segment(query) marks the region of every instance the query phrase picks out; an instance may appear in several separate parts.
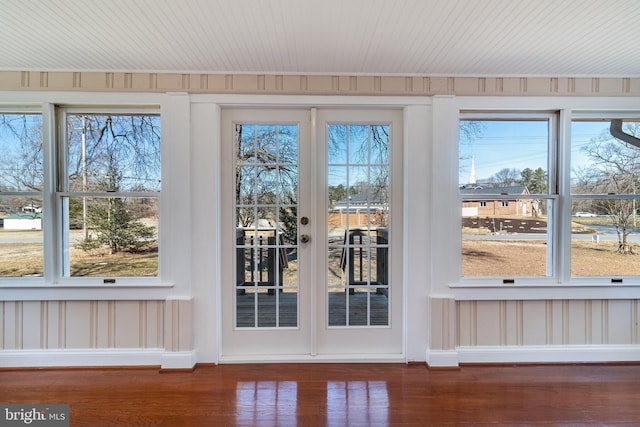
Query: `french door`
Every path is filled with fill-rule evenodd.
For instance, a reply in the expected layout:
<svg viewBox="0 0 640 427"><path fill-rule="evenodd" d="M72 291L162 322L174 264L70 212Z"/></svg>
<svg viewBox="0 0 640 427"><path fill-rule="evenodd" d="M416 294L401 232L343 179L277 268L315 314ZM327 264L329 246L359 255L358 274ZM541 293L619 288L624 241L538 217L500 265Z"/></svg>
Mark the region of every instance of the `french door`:
<svg viewBox="0 0 640 427"><path fill-rule="evenodd" d="M336 360L401 359L403 354L401 247L402 218L401 213L401 115L399 111L306 109L229 109L222 112L223 195L222 200L223 252L221 354L221 361Z"/></svg>

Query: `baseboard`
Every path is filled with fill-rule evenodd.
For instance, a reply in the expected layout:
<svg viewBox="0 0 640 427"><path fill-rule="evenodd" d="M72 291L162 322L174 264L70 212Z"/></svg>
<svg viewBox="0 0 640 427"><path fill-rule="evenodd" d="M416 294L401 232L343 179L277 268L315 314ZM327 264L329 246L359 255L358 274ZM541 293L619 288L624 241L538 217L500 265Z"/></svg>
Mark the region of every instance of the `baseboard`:
<svg viewBox="0 0 640 427"><path fill-rule="evenodd" d="M459 367L458 352L454 350L427 350L426 362L429 368L450 368Z"/></svg>
<svg viewBox="0 0 640 427"><path fill-rule="evenodd" d="M195 352L167 352L159 347L150 349L59 349L37 350L6 350L0 351L0 366L4 368L34 368L57 367L98 367L121 366L158 366L164 369L191 369L195 364Z"/></svg>
<svg viewBox="0 0 640 427"><path fill-rule="evenodd" d="M602 363L625 362L640 362L640 345L586 345L564 346L557 346L488 346L458 347L454 350L428 350L427 355L427 364L431 367L437 368L454 367L464 364L498 364L521 363Z"/></svg>
<svg viewBox="0 0 640 427"><path fill-rule="evenodd" d="M182 352L167 352L163 353L161 363L161 370L172 370L176 369L181 370L191 370L196 366L197 360L195 351L186 351Z"/></svg>
<svg viewBox="0 0 640 427"><path fill-rule="evenodd" d="M469 363L596 363L619 362L635 362L640 361L640 346L636 345L576 345L574 346L509 346L495 347L491 346L483 347L458 347L459 364Z"/></svg>

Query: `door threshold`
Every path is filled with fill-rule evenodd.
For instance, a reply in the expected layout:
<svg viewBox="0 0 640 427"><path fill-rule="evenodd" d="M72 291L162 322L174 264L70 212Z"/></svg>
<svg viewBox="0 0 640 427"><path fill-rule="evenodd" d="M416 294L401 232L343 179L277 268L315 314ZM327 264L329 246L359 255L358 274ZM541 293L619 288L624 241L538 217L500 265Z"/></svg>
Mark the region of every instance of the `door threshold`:
<svg viewBox="0 0 640 427"><path fill-rule="evenodd" d="M221 356L219 360L219 364L237 364L260 363L406 363L407 360L404 354L375 354L367 355L359 354L355 355L337 354L324 354L320 355L253 355L231 355Z"/></svg>

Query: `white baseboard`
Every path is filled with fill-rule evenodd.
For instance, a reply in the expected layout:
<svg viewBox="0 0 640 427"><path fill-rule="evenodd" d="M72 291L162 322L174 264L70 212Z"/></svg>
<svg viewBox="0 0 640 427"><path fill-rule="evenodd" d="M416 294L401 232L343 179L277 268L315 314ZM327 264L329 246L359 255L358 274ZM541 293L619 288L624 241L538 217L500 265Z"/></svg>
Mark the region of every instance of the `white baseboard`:
<svg viewBox="0 0 640 427"><path fill-rule="evenodd" d="M67 349L33 350L6 350L0 351L0 367L7 368L54 367L93 367L116 366L159 366L164 369L179 369L192 368L195 364L195 352L166 352L161 348L154 348L150 349Z"/></svg>
<svg viewBox="0 0 640 427"><path fill-rule="evenodd" d="M161 363L161 369L191 369L197 364L197 359L195 351L187 351L183 352L166 352L162 354Z"/></svg>
<svg viewBox="0 0 640 427"><path fill-rule="evenodd" d="M427 355L427 364L432 367L455 367L467 363L591 363L640 362L640 346L636 345L578 345L574 346L490 346L458 347L454 350L428 350Z"/></svg>
<svg viewBox="0 0 640 427"><path fill-rule="evenodd" d="M458 352L454 350L427 350L426 362L429 367L455 367L459 366Z"/></svg>

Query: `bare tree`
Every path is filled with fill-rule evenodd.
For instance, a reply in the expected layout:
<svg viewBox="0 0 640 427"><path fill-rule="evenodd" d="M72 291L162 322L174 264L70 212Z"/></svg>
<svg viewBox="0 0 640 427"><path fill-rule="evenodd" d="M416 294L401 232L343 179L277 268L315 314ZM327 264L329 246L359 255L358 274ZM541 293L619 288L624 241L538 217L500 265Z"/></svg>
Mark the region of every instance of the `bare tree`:
<svg viewBox="0 0 640 427"><path fill-rule="evenodd" d="M43 184L42 124L41 114L0 114L0 146L2 153L0 160L0 186L6 191L41 191Z"/></svg>
<svg viewBox="0 0 640 427"><path fill-rule="evenodd" d="M511 186L517 183L521 177L521 173L520 170L513 168L503 168L492 176L489 180L497 187L506 187Z"/></svg>
<svg viewBox="0 0 640 427"><path fill-rule="evenodd" d="M296 209L298 184L297 155L297 136L292 126L237 124L235 130L236 163L235 168L235 186L238 226L247 227L256 224L260 220L268 221L272 227L279 223L286 238L294 241L297 237L295 229L297 213Z"/></svg>
<svg viewBox="0 0 640 427"><path fill-rule="evenodd" d="M594 194L619 195L621 196L637 194L640 189L640 149L636 148L613 137L609 132L605 131L599 137L595 138L583 149L592 161L589 167L576 172L580 182L575 186L579 191ZM595 199L592 203L592 207L596 212L608 215L616 229L618 236L619 252L625 253L629 252L628 237L634 227L634 222L636 214L636 200L631 197L627 197ZM640 122L625 123L626 132L636 136L640 135Z"/></svg>

